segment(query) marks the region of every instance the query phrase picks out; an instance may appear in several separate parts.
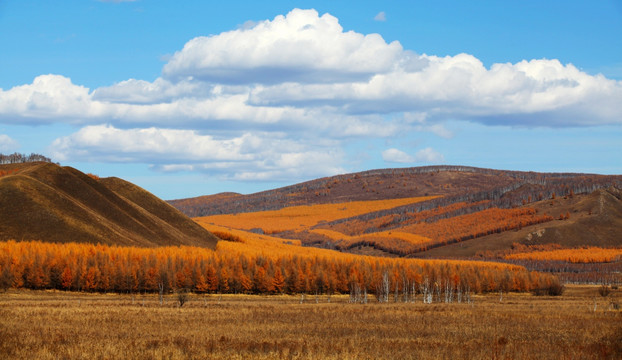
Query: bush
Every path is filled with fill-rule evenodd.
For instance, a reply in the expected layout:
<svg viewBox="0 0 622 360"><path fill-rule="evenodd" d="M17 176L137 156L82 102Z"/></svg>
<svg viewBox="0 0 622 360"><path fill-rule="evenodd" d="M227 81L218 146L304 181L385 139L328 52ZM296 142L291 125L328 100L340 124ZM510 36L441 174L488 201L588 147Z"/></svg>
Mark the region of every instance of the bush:
<svg viewBox="0 0 622 360"><path fill-rule="evenodd" d="M532 293L537 296L561 296L565 290L565 286L559 283L560 282L556 282L544 287L538 288L532 290Z"/></svg>
<svg viewBox="0 0 622 360"><path fill-rule="evenodd" d="M611 288L607 285L606 284L602 284L600 288L598 289L598 293L603 297L607 297L611 292Z"/></svg>
<svg viewBox="0 0 622 360"><path fill-rule="evenodd" d="M179 306L181 308L186 303L188 299L188 295L187 292L183 291L179 292L177 297Z"/></svg>

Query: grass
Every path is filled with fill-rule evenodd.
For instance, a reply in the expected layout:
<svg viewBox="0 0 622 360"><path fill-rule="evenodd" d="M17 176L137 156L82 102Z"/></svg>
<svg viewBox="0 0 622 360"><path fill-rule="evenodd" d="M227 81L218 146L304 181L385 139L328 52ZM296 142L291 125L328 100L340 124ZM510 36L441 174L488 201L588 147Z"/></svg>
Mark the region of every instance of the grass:
<svg viewBox="0 0 622 360"><path fill-rule="evenodd" d="M159 304L157 295L111 295L53 292L17 291L0 294L0 358L43 359L183 359L187 358L236 359L371 359L376 358L415 359L550 359L615 359L622 355L622 314L610 305L621 300L619 290L605 298L598 296L597 287L570 286L562 297L536 297L529 294L503 294L502 302L498 293L475 297L475 304L372 303L364 305L348 304L346 296L320 297L306 296L302 304L299 296L260 296L218 295L206 296L190 295L186 304L179 308L174 295L168 295L163 305Z"/></svg>

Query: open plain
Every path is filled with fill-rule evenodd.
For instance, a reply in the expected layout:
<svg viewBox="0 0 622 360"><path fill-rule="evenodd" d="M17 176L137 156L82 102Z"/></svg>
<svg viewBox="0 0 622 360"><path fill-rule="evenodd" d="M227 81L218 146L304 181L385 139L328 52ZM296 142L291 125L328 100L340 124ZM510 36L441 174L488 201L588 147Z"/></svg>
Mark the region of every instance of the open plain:
<svg viewBox="0 0 622 360"><path fill-rule="evenodd" d="M598 287L569 285L561 297L536 296L526 293L492 293L474 296L472 303L442 303L424 304L420 297L413 303L378 303L371 297L368 304L350 304L347 296L308 296L190 295L180 308L177 294L165 295L161 305L157 294L99 294L52 291L10 291L0 294L0 357L30 359L183 359L187 358L236 359L372 359L376 358L415 359L619 359L622 354L622 313L619 309L622 293L615 289L606 298L599 294Z"/></svg>

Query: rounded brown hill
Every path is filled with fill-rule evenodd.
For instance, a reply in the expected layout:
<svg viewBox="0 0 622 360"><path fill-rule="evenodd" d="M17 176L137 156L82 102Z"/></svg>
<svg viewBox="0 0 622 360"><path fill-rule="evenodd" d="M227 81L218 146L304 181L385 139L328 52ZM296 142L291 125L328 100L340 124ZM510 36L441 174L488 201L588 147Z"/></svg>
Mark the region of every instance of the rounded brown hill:
<svg viewBox="0 0 622 360"><path fill-rule="evenodd" d="M0 240L38 240L50 242L84 242L114 245L153 247L155 246L186 245L214 248L218 239L193 221L171 206L138 186L117 178L97 179L70 167L63 167L50 163L26 163L22 164L0 165L0 197Z"/></svg>

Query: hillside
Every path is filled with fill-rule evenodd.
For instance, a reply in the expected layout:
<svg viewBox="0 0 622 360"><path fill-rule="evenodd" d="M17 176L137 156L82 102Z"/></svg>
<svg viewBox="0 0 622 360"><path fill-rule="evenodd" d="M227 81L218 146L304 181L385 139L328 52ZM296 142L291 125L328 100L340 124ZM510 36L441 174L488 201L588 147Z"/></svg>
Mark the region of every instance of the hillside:
<svg viewBox="0 0 622 360"><path fill-rule="evenodd" d="M618 235L622 217L619 190L622 186L622 176L563 173L542 173L494 170L454 166L434 166L421 168L377 170L326 178L250 195L228 193L170 202L191 216L205 213L210 215L194 217L203 227L219 226L253 233L266 234L307 245L367 255L433 257L471 257L483 251L496 251L510 248L513 243L533 244L552 243L568 247L585 246L621 246L622 242Z"/></svg>
<svg viewBox="0 0 622 360"><path fill-rule="evenodd" d="M622 193L619 188L612 187L605 189L599 189L589 194L545 200L532 205L541 212L547 211L555 215L556 220L523 228L518 230L489 235L483 237L429 250L416 254L421 257L469 257L510 248L515 243L529 246L557 244L567 248L593 246L609 248L622 246ZM561 214L569 214L568 219L559 220Z"/></svg>
<svg viewBox="0 0 622 360"><path fill-rule="evenodd" d="M245 195L234 193L224 193L185 199L172 200L168 202L190 217L275 210L290 206L349 202L354 201L382 200L428 196L439 196L455 199L499 198L504 197L505 206L519 205L531 196L534 201L539 198L548 198L554 193L563 194L571 190L575 193L586 193L615 184L622 184L622 176L613 176L567 173L541 173L487 169L463 166L427 166L421 167L373 170L318 179L276 189Z"/></svg>
<svg viewBox="0 0 622 360"><path fill-rule="evenodd" d="M100 179L82 173L70 167L62 167L52 163L35 162L18 164L0 165L0 240L40 240L50 242L81 242L149 247L167 245L188 245L215 248L217 238L171 206L139 187L117 178Z"/></svg>

